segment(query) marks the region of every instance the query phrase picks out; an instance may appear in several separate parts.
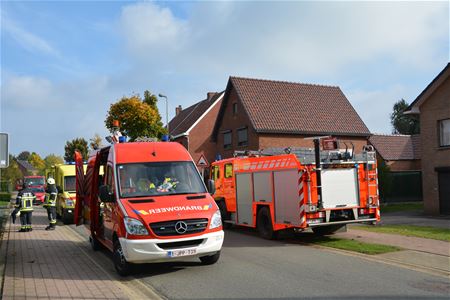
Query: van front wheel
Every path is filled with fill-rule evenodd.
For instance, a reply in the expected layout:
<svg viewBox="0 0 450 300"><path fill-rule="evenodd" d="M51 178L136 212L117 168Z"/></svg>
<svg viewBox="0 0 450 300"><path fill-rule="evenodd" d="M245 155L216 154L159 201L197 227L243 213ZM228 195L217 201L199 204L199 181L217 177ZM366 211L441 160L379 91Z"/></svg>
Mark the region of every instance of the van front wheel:
<svg viewBox="0 0 450 300"><path fill-rule="evenodd" d="M115 268L118 274L122 276L126 276L130 274L132 269L132 265L126 261L126 259L123 253L123 250L119 241L117 240L114 244L114 248L113 259Z"/></svg>

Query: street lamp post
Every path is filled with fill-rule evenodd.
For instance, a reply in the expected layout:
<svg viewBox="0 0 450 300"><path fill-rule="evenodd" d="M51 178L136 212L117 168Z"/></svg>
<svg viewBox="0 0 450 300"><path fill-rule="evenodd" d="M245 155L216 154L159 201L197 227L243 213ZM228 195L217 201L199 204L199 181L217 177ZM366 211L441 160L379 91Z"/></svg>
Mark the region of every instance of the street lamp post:
<svg viewBox="0 0 450 300"><path fill-rule="evenodd" d="M166 124L169 140L170 138L169 124L168 119L168 100L167 96L164 95L160 93L158 96L161 98L165 98L166 102Z"/></svg>

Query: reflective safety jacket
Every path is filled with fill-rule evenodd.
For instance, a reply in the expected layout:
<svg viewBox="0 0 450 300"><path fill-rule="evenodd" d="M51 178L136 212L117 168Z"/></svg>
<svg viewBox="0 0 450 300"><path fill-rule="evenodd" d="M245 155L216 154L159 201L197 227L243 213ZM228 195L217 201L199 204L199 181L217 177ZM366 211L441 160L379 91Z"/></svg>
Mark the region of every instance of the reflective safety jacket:
<svg viewBox="0 0 450 300"><path fill-rule="evenodd" d="M29 192L25 192L23 193L19 193L16 200L16 204L15 206L17 209L18 207L20 212L28 212L33 211L33 200L35 199L35 195L33 193Z"/></svg>
<svg viewBox="0 0 450 300"><path fill-rule="evenodd" d="M57 194L57 190L55 186L53 185L49 185L46 190L46 193L45 202L43 206L46 207L55 207L56 205Z"/></svg>

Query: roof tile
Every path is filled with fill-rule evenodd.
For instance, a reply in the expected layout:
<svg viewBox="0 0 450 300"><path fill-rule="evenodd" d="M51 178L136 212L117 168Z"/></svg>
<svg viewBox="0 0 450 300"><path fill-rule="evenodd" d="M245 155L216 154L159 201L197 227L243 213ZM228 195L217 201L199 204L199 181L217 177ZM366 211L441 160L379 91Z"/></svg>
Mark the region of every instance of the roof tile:
<svg viewBox="0 0 450 300"><path fill-rule="evenodd" d="M288 82L234 77L229 77L239 96L257 132L288 133L317 133L357 135L368 136L370 133L368 129L339 87Z"/></svg>

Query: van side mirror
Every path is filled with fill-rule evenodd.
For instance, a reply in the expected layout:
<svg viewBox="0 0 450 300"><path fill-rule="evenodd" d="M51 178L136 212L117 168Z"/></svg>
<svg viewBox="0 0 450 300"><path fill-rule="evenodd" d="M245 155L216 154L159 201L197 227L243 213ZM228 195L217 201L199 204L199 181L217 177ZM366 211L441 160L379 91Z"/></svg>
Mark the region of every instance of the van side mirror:
<svg viewBox="0 0 450 300"><path fill-rule="evenodd" d="M215 188L215 184L214 180L210 179L208 181L208 185L207 185L209 193L212 194L214 194L216 189Z"/></svg>
<svg viewBox="0 0 450 300"><path fill-rule="evenodd" d="M101 201L104 202L114 202L114 197L113 193L110 190L109 186L105 185L101 185L99 189L99 196Z"/></svg>

